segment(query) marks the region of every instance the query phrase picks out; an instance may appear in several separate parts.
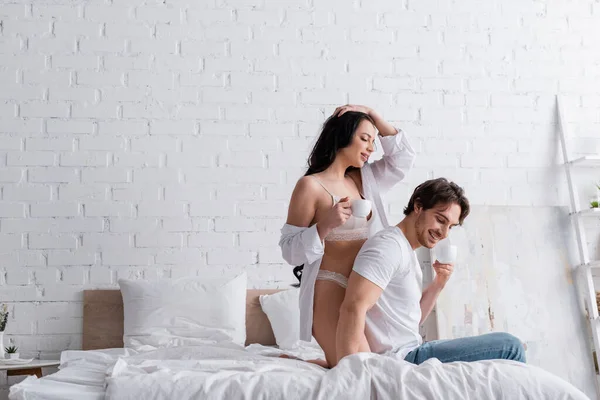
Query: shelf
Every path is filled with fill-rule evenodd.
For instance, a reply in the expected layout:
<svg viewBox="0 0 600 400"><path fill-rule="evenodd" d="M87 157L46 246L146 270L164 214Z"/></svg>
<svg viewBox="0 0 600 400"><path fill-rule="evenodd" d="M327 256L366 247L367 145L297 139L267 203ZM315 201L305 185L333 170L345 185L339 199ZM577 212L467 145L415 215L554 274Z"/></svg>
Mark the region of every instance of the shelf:
<svg viewBox="0 0 600 400"><path fill-rule="evenodd" d="M576 269L585 268L589 268L592 276L594 278L599 278L600 276L600 261L592 261L586 264L581 264L576 266Z"/></svg>
<svg viewBox="0 0 600 400"><path fill-rule="evenodd" d="M589 156L584 156L570 161L571 164L575 166L582 167L600 167L600 155L587 155Z"/></svg>
<svg viewBox="0 0 600 400"><path fill-rule="evenodd" d="M585 264L581 264L576 267L577 268L587 267L593 269L600 269L600 261L592 261Z"/></svg>
<svg viewBox="0 0 600 400"><path fill-rule="evenodd" d="M573 213L570 214L572 215L577 215L583 217L589 217L600 216L600 208L588 208L590 209L581 210L577 212Z"/></svg>

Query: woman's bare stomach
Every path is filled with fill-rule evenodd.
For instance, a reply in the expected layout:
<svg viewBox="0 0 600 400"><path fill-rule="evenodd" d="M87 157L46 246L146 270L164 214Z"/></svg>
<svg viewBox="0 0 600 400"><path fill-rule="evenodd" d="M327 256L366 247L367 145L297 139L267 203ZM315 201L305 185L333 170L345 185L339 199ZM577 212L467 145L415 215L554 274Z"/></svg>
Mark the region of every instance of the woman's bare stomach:
<svg viewBox="0 0 600 400"><path fill-rule="evenodd" d="M321 262L320 269L335 272L344 275L345 277L349 277L353 267L355 259L360 249L366 240L361 238L360 240L346 241L335 241L326 242L324 255Z"/></svg>

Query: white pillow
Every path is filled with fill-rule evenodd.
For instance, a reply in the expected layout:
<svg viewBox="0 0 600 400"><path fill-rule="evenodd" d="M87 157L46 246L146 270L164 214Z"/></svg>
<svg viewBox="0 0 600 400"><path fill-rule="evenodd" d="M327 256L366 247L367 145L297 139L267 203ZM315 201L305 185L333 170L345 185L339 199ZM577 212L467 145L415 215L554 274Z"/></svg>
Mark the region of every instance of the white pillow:
<svg viewBox="0 0 600 400"><path fill-rule="evenodd" d="M299 340L299 289L289 289L269 295L261 295L259 298L262 310L267 316L271 324L277 345L282 349L290 349L294 347Z"/></svg>
<svg viewBox="0 0 600 400"><path fill-rule="evenodd" d="M143 346L166 347L212 343L231 342L244 346L246 335L245 319L247 280L246 272L233 277L204 278L192 277L154 281L132 280L120 279L119 284L122 292L124 311L124 347L138 349Z"/></svg>

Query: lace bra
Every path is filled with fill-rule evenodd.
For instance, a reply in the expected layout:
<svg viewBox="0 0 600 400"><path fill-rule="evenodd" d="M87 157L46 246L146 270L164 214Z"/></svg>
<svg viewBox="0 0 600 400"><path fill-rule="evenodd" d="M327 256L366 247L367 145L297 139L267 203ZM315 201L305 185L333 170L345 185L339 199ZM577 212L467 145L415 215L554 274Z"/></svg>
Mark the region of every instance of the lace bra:
<svg viewBox="0 0 600 400"><path fill-rule="evenodd" d="M368 220L365 218L359 218L351 215L345 223L333 229L324 239L326 241L342 241L363 240L369 238L369 226L372 219ZM333 194L327 188L318 178L313 175L310 175L318 182L331 197L334 207L342 198Z"/></svg>

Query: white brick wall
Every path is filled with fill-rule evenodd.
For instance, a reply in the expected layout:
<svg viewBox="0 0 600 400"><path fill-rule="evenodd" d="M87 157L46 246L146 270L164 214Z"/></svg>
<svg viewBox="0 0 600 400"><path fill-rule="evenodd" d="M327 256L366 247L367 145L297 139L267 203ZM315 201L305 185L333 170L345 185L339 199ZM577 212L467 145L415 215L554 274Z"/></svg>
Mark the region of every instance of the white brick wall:
<svg viewBox="0 0 600 400"><path fill-rule="evenodd" d="M567 199L562 171L553 167L558 162L553 97L558 91L567 97L570 127L584 142L576 147L579 153L600 152L600 56L594 42L600 34L600 7L592 0L542 2L509 0L500 3L450 0L392 1L271 0L166 2L125 1L43 4L22 0L0 5L0 260L0 302L8 302L13 311L6 334L22 346L23 354L50 354L79 346L81 289L114 285L119 277L155 278L200 273L205 269L248 268L253 286L284 286L294 281L289 267L283 263L277 249L278 230L285 218L290 191L302 170L320 124L341 102L365 103L377 109L407 132L420 153L413 173L387 196L392 221L399 220L403 206L415 185L428 178L445 175L464 185L474 204L527 205L565 205ZM587 172L577 178L588 186L580 193L585 200L598 173Z"/></svg>

